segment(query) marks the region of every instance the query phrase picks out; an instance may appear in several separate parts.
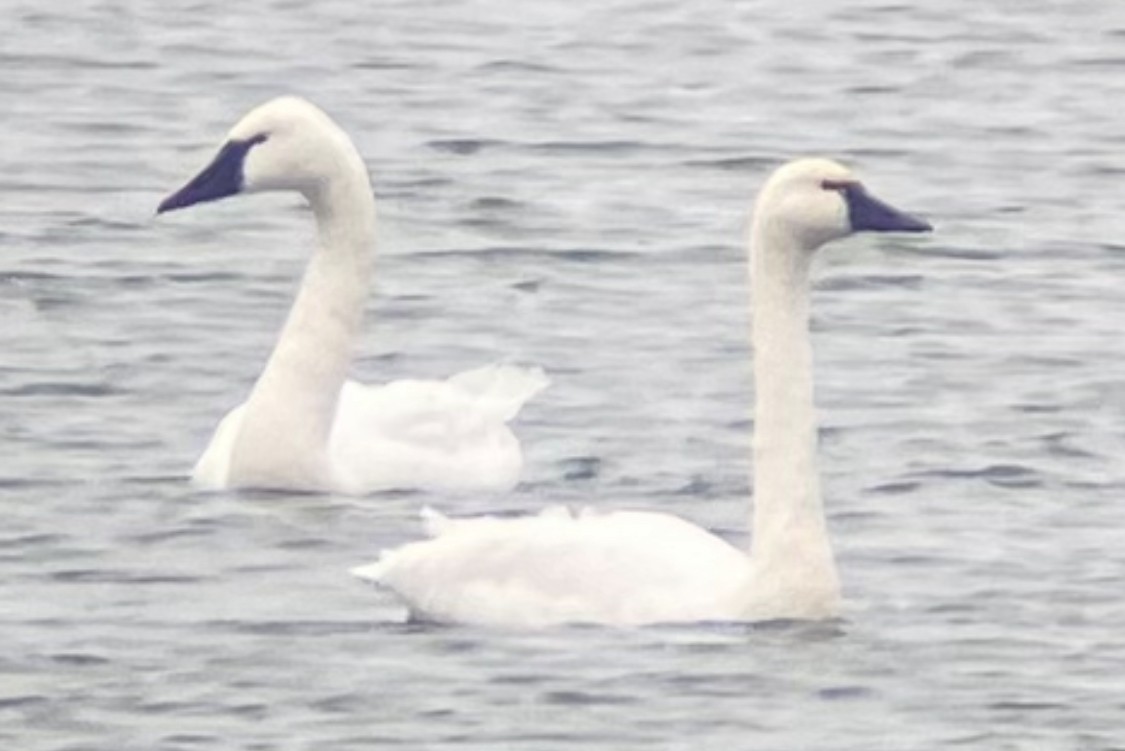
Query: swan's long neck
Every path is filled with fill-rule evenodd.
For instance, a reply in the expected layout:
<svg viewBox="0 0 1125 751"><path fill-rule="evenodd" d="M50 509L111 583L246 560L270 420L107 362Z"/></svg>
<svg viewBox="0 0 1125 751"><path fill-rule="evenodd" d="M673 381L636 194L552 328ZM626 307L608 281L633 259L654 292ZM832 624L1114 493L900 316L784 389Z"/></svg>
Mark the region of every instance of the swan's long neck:
<svg viewBox="0 0 1125 751"><path fill-rule="evenodd" d="M329 485L327 449L342 387L346 380L362 318L371 276L375 216L374 201L366 169L356 150L345 140L341 144L337 170L305 194L315 215L319 245L308 266L295 301L275 347L246 404L246 409L232 455L231 479L247 485L319 488Z"/></svg>
<svg viewBox="0 0 1125 751"><path fill-rule="evenodd" d="M813 397L812 353L809 332L809 273L813 253L783 228L764 221L756 221L751 232L754 370L756 389L754 445L754 500L752 524L752 560L756 573L755 596L792 604L796 612L828 603L833 608L838 594L838 582L824 518L817 467L817 426ZM809 613L794 612L787 614L799 618Z"/></svg>

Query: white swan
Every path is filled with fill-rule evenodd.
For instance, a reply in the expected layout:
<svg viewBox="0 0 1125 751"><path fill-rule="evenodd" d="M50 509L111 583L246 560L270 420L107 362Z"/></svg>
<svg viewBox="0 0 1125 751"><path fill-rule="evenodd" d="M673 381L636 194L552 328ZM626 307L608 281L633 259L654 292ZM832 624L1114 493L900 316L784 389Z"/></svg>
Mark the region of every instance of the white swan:
<svg viewBox="0 0 1125 751"><path fill-rule="evenodd" d="M839 584L822 508L816 462L817 435L808 326L809 268L815 249L858 230L928 232L930 225L873 199L847 169L828 160L808 159L785 164L772 175L760 193L750 232L756 395L754 450L755 487L752 554L747 554L699 527L669 514L633 511L572 513L558 507L532 517L452 520L432 512L427 515L430 539L384 552L378 562L354 570L355 575L390 588L403 599L416 619L520 627L568 623L627 625L667 622L734 621L829 618L839 612Z"/></svg>
<svg viewBox="0 0 1125 751"><path fill-rule="evenodd" d="M441 381L400 381L378 388L346 380L370 283L375 222L374 199L365 165L347 135L322 111L305 100L283 96L252 110L233 128L215 159L184 187L159 204L158 214L239 193L297 190L309 201L316 219L319 243L275 348L246 401L223 419L194 470L193 481L206 488L249 487L358 494L387 489L504 489L516 484L522 463L519 444L505 423L548 382L541 370L494 364Z"/></svg>

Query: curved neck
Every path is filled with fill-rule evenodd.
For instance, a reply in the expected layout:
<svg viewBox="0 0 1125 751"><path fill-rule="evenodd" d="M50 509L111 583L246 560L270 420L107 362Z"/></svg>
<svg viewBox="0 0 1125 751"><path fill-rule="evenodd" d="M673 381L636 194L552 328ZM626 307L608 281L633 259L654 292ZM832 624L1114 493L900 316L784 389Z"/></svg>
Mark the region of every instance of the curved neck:
<svg viewBox="0 0 1125 751"><path fill-rule="evenodd" d="M245 483L277 482L280 471L289 487L322 486L328 482L327 450L341 389L346 380L362 318L371 276L375 213L370 181L361 159L349 142L336 172L305 193L315 215L319 245L306 270L295 301L275 347L246 404L246 409L232 457L231 477Z"/></svg>
<svg viewBox="0 0 1125 751"><path fill-rule="evenodd" d="M752 559L756 568L771 579L773 587L797 586L835 593L837 585L832 553L826 530L816 463L817 425L813 398L812 354L809 333L809 272L813 253L782 227L755 221L750 239L753 310L754 375L756 396L754 426L754 498L752 522Z"/></svg>

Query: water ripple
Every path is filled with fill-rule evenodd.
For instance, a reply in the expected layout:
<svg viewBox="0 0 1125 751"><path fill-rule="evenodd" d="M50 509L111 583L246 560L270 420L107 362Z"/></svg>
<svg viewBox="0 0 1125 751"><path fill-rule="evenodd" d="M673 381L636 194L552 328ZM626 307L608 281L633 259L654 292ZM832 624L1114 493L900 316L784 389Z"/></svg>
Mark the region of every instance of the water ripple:
<svg viewBox="0 0 1125 751"><path fill-rule="evenodd" d="M0 217L4 425L0 599L3 744L24 751L72 749L620 749L1118 748L1125 623L1119 584L1125 570L1121 367L1121 67L1125 27L1114 3L862 3L613 2L458 3L441 0L125 3L79 0L17 7L6 16L0 96L5 105ZM931 237L856 236L817 259L813 319L824 494L844 592L844 618L825 624L692 624L628 630L577 628L531 633L414 623L388 593L351 579L346 570L420 535L417 512L424 504L465 516L532 513L549 504L675 512L746 546L753 383L743 241L747 203L776 163L800 154L838 155L891 201L924 214L938 227ZM513 424L526 450L524 480L512 494L383 494L361 499L265 492L205 493L190 487L189 471L223 413L244 398L269 353L316 235L300 199L233 198L153 222L155 202L211 156L239 112L284 91L313 97L356 138L379 201L377 278L354 375L375 381L447 374L503 358L544 365L553 383Z"/></svg>

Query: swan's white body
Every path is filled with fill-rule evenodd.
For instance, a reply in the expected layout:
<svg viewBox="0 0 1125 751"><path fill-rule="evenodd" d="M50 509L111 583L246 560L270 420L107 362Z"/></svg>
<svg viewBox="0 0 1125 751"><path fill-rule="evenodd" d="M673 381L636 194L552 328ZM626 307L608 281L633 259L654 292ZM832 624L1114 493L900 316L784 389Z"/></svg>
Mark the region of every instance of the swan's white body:
<svg viewBox="0 0 1125 751"><path fill-rule="evenodd" d="M557 506L534 516L507 519L483 518L453 520L430 512L427 527L435 539L386 552L377 563L354 570L362 578L374 580L406 596L414 618L440 622L469 622L527 628L563 623L610 623L623 625L678 621L690 612L692 620L728 620L736 618L737 595L749 574L748 559L743 552L696 526L669 514L623 511L604 514L588 511L576 514Z"/></svg>
<svg viewBox="0 0 1125 751"><path fill-rule="evenodd" d="M384 552L377 563L355 569L356 575L392 589L406 602L415 618L524 628L563 623L626 625L672 622L820 619L836 616L840 603L839 585L823 512L815 463L817 439L808 323L809 271L813 251L825 243L860 229L924 231L930 226L871 199L842 166L825 160L801 160L782 167L768 180L759 197L750 236L753 299L756 396L754 449L755 487L752 554L747 554L703 529L668 514L643 512L587 513L576 515L555 508L532 518L451 520L431 513L429 539Z"/></svg>
<svg viewBox="0 0 1125 751"><path fill-rule="evenodd" d="M522 462L519 444L505 423L547 383L542 371L499 364L466 372L445 381L405 381L372 388L347 380L371 279L375 216L374 201L366 168L349 138L327 115L306 101L285 96L249 112L233 129L214 163L159 208L162 212L242 192L296 189L308 199L316 219L319 243L273 352L246 401L225 416L193 472L193 480L207 488L252 487L361 494L384 489L427 488L504 489L516 484Z"/></svg>
<svg viewBox="0 0 1125 751"><path fill-rule="evenodd" d="M387 489L423 488L436 490L507 489L518 483L523 457L518 441L506 424L532 396L548 384L539 370L499 364L460 373L444 381L400 380L378 387L347 381L343 386L327 449L331 480L322 486L310 484L307 489L328 489L343 493L360 494ZM203 489L223 489L241 484L231 476L231 459L246 407L245 402L225 416L193 471L193 482ZM286 487L302 488L302 478L290 478ZM267 487L276 481L261 480Z"/></svg>

